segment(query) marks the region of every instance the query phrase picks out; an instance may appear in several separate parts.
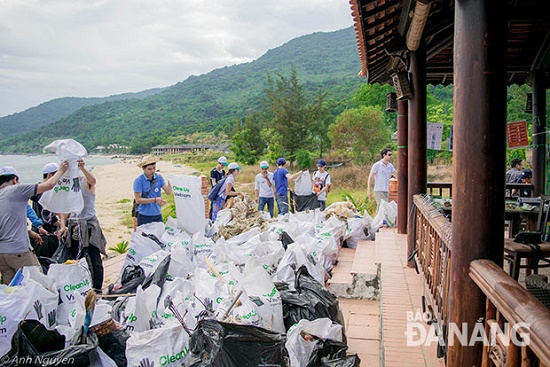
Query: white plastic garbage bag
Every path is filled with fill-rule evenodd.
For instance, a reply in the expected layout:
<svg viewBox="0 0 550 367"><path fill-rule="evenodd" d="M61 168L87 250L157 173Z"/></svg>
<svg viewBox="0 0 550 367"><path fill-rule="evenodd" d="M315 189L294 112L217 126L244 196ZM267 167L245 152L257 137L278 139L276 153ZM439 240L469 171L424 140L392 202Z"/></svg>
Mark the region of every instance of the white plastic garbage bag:
<svg viewBox="0 0 550 367"><path fill-rule="evenodd" d="M132 333L126 344L126 357L128 366L173 366L180 365L189 352L188 343L190 338L181 325L176 326L150 330L136 333Z"/></svg>
<svg viewBox="0 0 550 367"><path fill-rule="evenodd" d="M306 367L308 363L315 346L318 342L317 338L322 339L328 339L342 342L342 326L333 322L328 318L321 318L311 321L303 319L289 329L287 333L287 339L285 346L288 351L292 367ZM309 336L317 337L310 339Z"/></svg>
<svg viewBox="0 0 550 367"><path fill-rule="evenodd" d="M54 329L56 322L56 314L58 298L57 294L49 291L40 284L32 280L27 280L23 285L14 287L5 287L0 290L0 357L9 351L11 339L18 327L19 322L24 319L38 320L49 329Z"/></svg>
<svg viewBox="0 0 550 367"><path fill-rule="evenodd" d="M206 226L204 197L201 192L202 182L200 177L185 175L177 175L171 174L168 178L173 189L174 201L176 208L176 214L178 227L192 235L198 232L204 235Z"/></svg>
<svg viewBox="0 0 550 367"><path fill-rule="evenodd" d="M394 201L388 202L384 200L381 200L378 210L373 220L372 226L374 231L378 230L384 223L386 220L386 225L390 227L394 227L396 223L397 211L397 203Z"/></svg>
<svg viewBox="0 0 550 367"><path fill-rule="evenodd" d="M313 186L309 171L310 170L305 170L307 171L303 171L301 175L295 180L295 188L294 190L295 194L300 196L311 195L313 191Z"/></svg>
<svg viewBox="0 0 550 367"><path fill-rule="evenodd" d="M75 264L51 264L48 271L48 276L54 280L54 286L57 290L59 294L59 303L57 311L57 318L58 324L68 325L70 315L78 301L75 297L74 292L76 291L84 297L92 287L92 283L91 276L86 259L82 258Z"/></svg>
<svg viewBox="0 0 550 367"><path fill-rule="evenodd" d="M69 164L69 168L53 189L42 194L39 203L46 209L56 213L81 213L84 204L81 192L81 184L79 178L78 160L87 156L87 151L81 144L72 139L66 139L62 140L57 140L44 147L45 151L54 151L61 162L67 160Z"/></svg>

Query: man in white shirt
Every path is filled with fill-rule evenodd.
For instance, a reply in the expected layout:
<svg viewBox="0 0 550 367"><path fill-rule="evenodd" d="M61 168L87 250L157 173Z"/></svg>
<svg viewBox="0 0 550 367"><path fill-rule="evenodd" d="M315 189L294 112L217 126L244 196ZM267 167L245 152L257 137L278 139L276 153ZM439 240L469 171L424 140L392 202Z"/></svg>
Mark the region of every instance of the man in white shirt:
<svg viewBox="0 0 550 367"><path fill-rule="evenodd" d="M255 176L255 198L258 205L258 210L263 211L266 204L271 217L272 219L274 216L274 193L275 183L273 177L273 172L268 172L269 164L265 161L261 161L260 166L261 172Z"/></svg>
<svg viewBox="0 0 550 367"><path fill-rule="evenodd" d="M377 204L377 212L380 205L381 200L389 201L389 182L391 177L395 175L396 172L394 167L390 161L392 157L391 149L385 148L380 151L382 159L376 162L371 169L367 184L367 196L372 198L371 183L374 178L375 183L374 186L374 198Z"/></svg>

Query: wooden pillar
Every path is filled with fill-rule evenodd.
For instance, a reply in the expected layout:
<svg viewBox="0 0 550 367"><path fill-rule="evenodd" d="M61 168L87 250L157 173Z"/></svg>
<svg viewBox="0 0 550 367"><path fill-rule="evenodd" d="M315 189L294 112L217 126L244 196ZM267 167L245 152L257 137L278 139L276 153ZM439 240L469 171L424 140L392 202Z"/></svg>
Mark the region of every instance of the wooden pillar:
<svg viewBox="0 0 550 367"><path fill-rule="evenodd" d="M464 331L467 326L469 341L477 321L485 317L485 297L469 276L469 264L473 259L488 258L503 266L505 164L506 140L506 18L498 15L493 10L502 5L496 0L455 0L454 56L454 131L452 240L449 299L445 300L449 307L448 319L451 326L455 326ZM457 337L450 335L446 366L453 367L480 366L482 344L461 345Z"/></svg>
<svg viewBox="0 0 550 367"><path fill-rule="evenodd" d="M544 72L538 71L532 72L533 81L532 85L533 101L532 124L532 144L533 142L532 167L533 175L532 182L534 186L533 196L537 197L546 192L545 182L546 178L546 164L545 160L546 154L546 97L546 91L544 83Z"/></svg>
<svg viewBox="0 0 550 367"><path fill-rule="evenodd" d="M408 103L408 173L408 186L407 191L409 212L413 205L413 196L417 194L426 193L427 181L427 159L426 155L427 143L426 100L426 65L425 46L423 41L417 51L411 53L410 62L410 75L411 87L413 94ZM413 236L409 234L407 249L413 249L415 245L413 242Z"/></svg>
<svg viewBox="0 0 550 367"><path fill-rule="evenodd" d="M408 138L408 102L405 100L400 100L397 104L397 118L398 140L398 165L397 169L398 189L398 201L397 233L406 234L407 232L407 224L408 214L410 211L410 207L408 207ZM408 249L408 254L411 253L413 249Z"/></svg>

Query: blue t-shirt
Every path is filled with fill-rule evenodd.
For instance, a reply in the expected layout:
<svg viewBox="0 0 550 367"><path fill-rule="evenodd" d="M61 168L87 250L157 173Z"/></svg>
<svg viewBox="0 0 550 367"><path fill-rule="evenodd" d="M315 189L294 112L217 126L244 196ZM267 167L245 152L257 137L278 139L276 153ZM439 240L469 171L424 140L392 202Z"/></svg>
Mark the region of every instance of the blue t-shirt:
<svg viewBox="0 0 550 367"><path fill-rule="evenodd" d="M144 173L135 179L133 187L135 193L141 193L141 196L149 198L161 197L161 193L162 188L166 183L162 176L158 174L154 174L155 181L152 188L147 196L144 196L149 190L151 186L151 180L150 182ZM151 203L147 204L138 204L137 210L141 215L152 216L161 215L161 206L156 203Z"/></svg>
<svg viewBox="0 0 550 367"><path fill-rule="evenodd" d="M280 195L287 195L288 191L288 179L286 176L289 172L286 168L282 167L278 167L280 168L276 169L273 175L273 178L275 182L276 189L276 193Z"/></svg>

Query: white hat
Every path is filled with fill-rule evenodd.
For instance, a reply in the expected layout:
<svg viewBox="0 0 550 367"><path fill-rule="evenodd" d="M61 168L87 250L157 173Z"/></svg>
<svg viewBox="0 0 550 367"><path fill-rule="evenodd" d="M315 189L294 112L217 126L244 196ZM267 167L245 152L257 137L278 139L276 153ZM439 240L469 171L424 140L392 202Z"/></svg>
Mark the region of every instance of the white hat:
<svg viewBox="0 0 550 367"><path fill-rule="evenodd" d="M266 161L262 161L260 164L260 168L268 168L269 166L268 162Z"/></svg>
<svg viewBox="0 0 550 367"><path fill-rule="evenodd" d="M17 176L18 174L16 170L11 166L2 166L4 167L0 167L0 176L15 175Z"/></svg>
<svg viewBox="0 0 550 367"><path fill-rule="evenodd" d="M241 170L241 167L235 162L233 162L229 164L228 167L229 170L234 169Z"/></svg>
<svg viewBox="0 0 550 367"><path fill-rule="evenodd" d="M59 164L54 162L49 162L51 163L47 163L42 169L42 173L44 174L48 174L56 172L59 170Z"/></svg>
<svg viewBox="0 0 550 367"><path fill-rule="evenodd" d="M148 156L144 156L141 161L136 165L141 168L153 164L155 164L161 159L157 156L153 156L149 155Z"/></svg>
<svg viewBox="0 0 550 367"><path fill-rule="evenodd" d="M224 166L228 166L227 158L225 156L221 156L220 158L219 156L218 163L219 163L223 165Z"/></svg>

